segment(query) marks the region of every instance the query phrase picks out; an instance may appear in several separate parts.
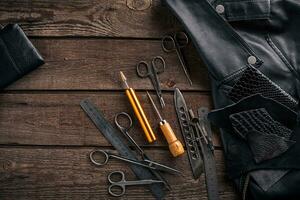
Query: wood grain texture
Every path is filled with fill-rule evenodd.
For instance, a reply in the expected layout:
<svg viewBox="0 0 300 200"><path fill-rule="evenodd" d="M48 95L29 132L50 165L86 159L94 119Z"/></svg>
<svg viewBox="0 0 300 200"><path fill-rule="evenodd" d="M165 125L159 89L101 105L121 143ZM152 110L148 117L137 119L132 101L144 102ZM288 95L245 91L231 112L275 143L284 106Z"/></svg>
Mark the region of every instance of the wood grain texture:
<svg viewBox="0 0 300 200"><path fill-rule="evenodd" d="M136 64L142 60L149 62L154 57L160 55L166 60L166 67L165 72L159 75L162 89L171 90L175 87L185 90L209 90L209 84L207 70L201 62L195 50L191 44L186 48L185 53L188 66L192 73L192 79L195 84L191 87L185 77L179 61L175 53L164 53L161 47L160 41L146 40L128 40L106 39L32 39L33 43L43 56L47 63L10 86L7 90L100 90L110 90L121 89L119 70L123 70L126 75L131 86L137 89L154 89L149 78L141 78L137 76L136 69Z"/></svg>
<svg viewBox="0 0 300 200"><path fill-rule="evenodd" d="M17 199L86 199L119 199L108 196L107 187L107 174L116 170L121 170L125 172L127 180L134 180L135 178L127 164L120 163L120 161L112 160L104 167L96 167L88 160L88 155L92 148L0 148L0 198L4 200ZM167 194L166 199L207 199L204 178L203 174L199 180L193 180L186 155L177 159L172 158L166 150L152 150L146 152L153 160L170 165L182 171L184 175L183 177L166 174L165 177L169 182L173 190ZM228 183L225 173L222 151L216 150L217 169L217 173L220 186L219 191L222 200L237 200L239 199L232 185ZM133 186L127 188L127 194L122 199L154 199L146 187L137 187Z"/></svg>
<svg viewBox="0 0 300 200"><path fill-rule="evenodd" d="M5 145L9 144L28 145L87 145L108 146L110 145L95 127L91 121L82 110L79 104L81 100L88 98L100 108L109 121L113 123L113 119L116 113L124 111L130 113L134 120L134 125L132 130L130 131L133 138L141 145L149 145L146 140L142 131L134 115L126 96L124 92L105 92L54 92L50 93L10 94L4 94L0 95L0 143ZM167 143L158 128L158 120L145 92L138 92L137 94L141 102L158 139L157 144L151 144L151 146L162 146L166 147ZM182 141L181 134L176 115L173 100L173 92L168 92L163 94L166 102L166 107L162 112L162 114L172 126L176 134ZM210 96L191 92L184 92L188 106L195 110L200 106L206 106L211 107L211 101ZM220 146L219 138L215 134L214 141L216 146ZM153 98L158 105L157 97L151 92Z"/></svg>
<svg viewBox="0 0 300 200"><path fill-rule="evenodd" d="M160 0L70 0L61 1L59 0L53 0L49 1L45 0L30 1L26 0L13 1L9 0L2 0L0 3L0 23L4 24L9 23L19 23L28 35L33 36L90 36L113 37L154 38L160 38L167 33L180 30L181 28L178 22L168 9L162 5Z"/></svg>
<svg viewBox="0 0 300 200"><path fill-rule="evenodd" d="M177 136L182 140L173 104L173 89L179 86L185 96L188 105L195 110L200 106L212 107L208 74L195 49L191 44L183 51L192 76L193 86L188 84L175 53L166 54L162 50L160 40L165 34L181 30L181 26L175 17L163 4L161 0L36 0L32 1L24 0L13 1L9 0L1 0L0 5L0 24L19 23L46 61L44 65L13 84L0 94L0 199L8 200L15 199L29 199L114 199L107 194L107 173L116 170L124 170L129 180L136 179L126 164L113 160L105 168L98 168L92 165L88 158L88 153L96 147L103 149L113 149L78 105L82 99L88 98L100 108L111 123L116 112L124 111L134 116L119 81L119 70L124 71L131 86L138 89L138 94L158 138L158 143L149 145L146 141L141 129L135 119L131 135L146 151L154 160L177 168L184 172L184 177L166 175L173 189L167 196L167 199L207 199L203 174L200 180L193 180L186 153L183 157L173 159L167 148L167 144L156 126L158 121L144 91L149 89L158 106L158 102L149 79L141 79L136 75L135 66L141 60L149 61L156 55L164 56L167 65L165 73L159 75L167 106L162 113L172 126ZM239 198L230 180L226 178L223 155L221 149L215 150L220 195L222 200L238 200ZM151 193L145 187L128 187L126 195L122 199L153 199ZM221 148L218 133L214 133L214 145Z"/></svg>

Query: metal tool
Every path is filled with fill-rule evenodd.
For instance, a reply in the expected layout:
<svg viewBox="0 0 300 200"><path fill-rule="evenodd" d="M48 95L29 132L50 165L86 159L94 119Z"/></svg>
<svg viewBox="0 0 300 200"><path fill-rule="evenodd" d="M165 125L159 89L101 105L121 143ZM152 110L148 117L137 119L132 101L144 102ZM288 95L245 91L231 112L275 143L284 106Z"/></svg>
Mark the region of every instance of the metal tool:
<svg viewBox="0 0 300 200"><path fill-rule="evenodd" d="M136 165L137 165L154 170L157 170L167 172L173 174L179 174L181 173L177 170L167 166L163 165L159 163L148 160L142 161L130 159L111 153L107 151L101 150L95 150L90 153L90 159L92 163L98 166L102 166L107 164L110 158L113 158L126 162ZM100 160L100 161L96 158L95 157L97 154L101 154L105 158Z"/></svg>
<svg viewBox="0 0 300 200"><path fill-rule="evenodd" d="M143 150L141 148L130 135L128 131L132 128L133 124L132 119L128 113L124 112L121 112L116 114L114 120L115 124L118 128L123 134L127 139L131 145L133 145L136 150L140 155L143 158L147 157ZM118 120L122 117L124 117L128 120L129 124L127 126L122 125L120 121Z"/></svg>
<svg viewBox="0 0 300 200"><path fill-rule="evenodd" d="M188 36L183 32L178 32L173 35L168 35L162 38L162 47L165 52L170 53L168 52L173 52L175 51L178 57L185 74L190 84L191 85L192 85L192 81L190 77L186 63L181 49L187 46L189 41Z"/></svg>
<svg viewBox="0 0 300 200"><path fill-rule="evenodd" d="M115 123L116 125L123 134L128 141L135 149L140 156L142 160L147 161L147 160L150 161L151 160L146 154L135 141L130 135L128 131L132 126L132 120L129 114L125 113L126 112L122 112L115 115ZM171 186L169 185L167 179L166 181L162 175L161 175L159 171L153 170L150 171L156 176L157 180L158 179L165 182L165 185L168 190L171 190ZM122 116L126 118L128 120L129 124L124 126L119 122L119 120Z"/></svg>
<svg viewBox="0 0 300 200"><path fill-rule="evenodd" d="M156 141L156 137L145 114L141 105L133 89L134 88L130 88L127 82L127 80L124 74L120 71L121 78L123 82L126 89L126 94L128 98L136 116L142 128L149 143Z"/></svg>
<svg viewBox="0 0 300 200"><path fill-rule="evenodd" d="M214 152L209 145L205 141L204 139L206 134L211 136L211 130L207 128L209 123L207 119L208 109L204 107L203 108L199 108L198 113L199 117L195 117L192 110L189 111L190 117L192 118L193 124L196 130L197 140L201 150L204 162L205 176L206 185L208 197L208 200L219 200L218 185L218 183L216 171L216 165L214 157ZM197 123L201 124L201 129L200 130L196 124ZM206 133L203 132L205 131Z"/></svg>
<svg viewBox="0 0 300 200"><path fill-rule="evenodd" d="M128 131L131 129L132 125L132 120L129 114L128 114L124 112L120 112L122 113L118 113L115 117L115 123L116 125L124 135L126 137L127 137L130 142L136 149L141 156L143 160L144 161L139 161L140 163L145 164L150 168L156 170L162 171L174 174L181 174L181 172L180 171L162 164L155 162L149 159L149 158L146 154L141 148L129 134ZM124 126L119 122L119 118L122 116L128 119L129 123L128 126Z"/></svg>
<svg viewBox="0 0 300 200"><path fill-rule="evenodd" d="M208 145L212 152L213 150L214 152L214 148L212 140L212 134L209 135L207 131L207 130L211 130L210 123L206 120L207 121L203 121L206 119L202 119L202 123L199 119L200 118L192 117L191 121L200 131L201 137L205 143L207 145ZM207 109L205 110L200 110L200 111L208 113L208 109L206 108L200 108L203 109ZM193 112L190 108L189 112L190 116L193 115Z"/></svg>
<svg viewBox="0 0 300 200"><path fill-rule="evenodd" d="M152 105L156 112L160 120L160 128L166 139L169 145L169 149L173 156L176 157L183 154L184 153L184 149L181 143L177 138L170 125L165 119L163 119L158 110L153 100L148 92L147 93Z"/></svg>
<svg viewBox="0 0 300 200"><path fill-rule="evenodd" d="M152 179L133 181L128 181L125 179L125 175L124 172L120 171L113 171L115 172L111 172L108 176L108 180L111 185L109 186L108 191L112 196L119 197L125 194L126 190L126 186L139 185L148 185L152 184L163 183L162 181L158 180L150 180ZM115 176L120 178L116 180L112 177Z"/></svg>
<svg viewBox="0 0 300 200"><path fill-rule="evenodd" d="M138 76L141 76L139 77L144 78L149 77L156 92L158 98L160 102L161 107L163 108L165 107L165 103L163 98L162 95L162 91L160 85L159 79L158 78L158 74L163 73L165 70L165 65L166 67L165 61L161 56L157 56L152 59L151 64L149 64L145 61L141 61L137 64L136 69Z"/></svg>
<svg viewBox="0 0 300 200"><path fill-rule="evenodd" d="M195 131L191 126L190 116L189 115L187 106L184 98L182 94L178 88L176 88L174 94L175 109L177 114L177 116L181 130L182 136L183 136L188 155L189 161L194 179L198 179L201 175L203 172L203 163L201 154L197 144L196 139Z"/></svg>
<svg viewBox="0 0 300 200"><path fill-rule="evenodd" d="M129 147L124 140L124 138L120 135L119 131L114 128L113 127L105 118L103 114L88 100L83 100L80 104L82 108L90 118L95 125L99 130L112 145L118 151L120 155L130 159L137 160L136 154ZM150 172L152 171L146 168L134 165L130 165L131 168L134 173L137 177L137 178L141 180L146 179L155 179L155 176ZM150 185L150 189L153 195L158 199L162 199L165 195L162 185L158 184Z"/></svg>

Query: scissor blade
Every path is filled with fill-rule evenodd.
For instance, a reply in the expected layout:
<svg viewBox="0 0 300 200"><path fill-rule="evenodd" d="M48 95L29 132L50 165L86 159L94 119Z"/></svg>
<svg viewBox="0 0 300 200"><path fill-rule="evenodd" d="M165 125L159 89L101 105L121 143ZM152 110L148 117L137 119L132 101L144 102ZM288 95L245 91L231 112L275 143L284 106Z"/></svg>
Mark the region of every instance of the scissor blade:
<svg viewBox="0 0 300 200"><path fill-rule="evenodd" d="M118 185L123 185L127 186L134 185L146 185L150 184L159 183L163 184L163 181L157 180L140 180L136 181L126 181L118 183L115 184Z"/></svg>
<svg viewBox="0 0 300 200"><path fill-rule="evenodd" d="M149 163L147 164L153 168L153 169L166 172L173 174L183 174L178 170L165 165L149 160L144 160L145 163Z"/></svg>
<svg viewBox="0 0 300 200"><path fill-rule="evenodd" d="M192 87L192 83L193 84L189 74L188 69L185 62L183 55L179 46L177 44L176 51L176 52L182 67L184 71L185 75L189 82Z"/></svg>
<svg viewBox="0 0 300 200"><path fill-rule="evenodd" d="M163 98L162 96L162 92L159 81L157 77L157 74L156 74L152 76L151 75L151 80L153 85L156 92L156 94L159 99L161 107L163 108L165 107L165 103Z"/></svg>
<svg viewBox="0 0 300 200"><path fill-rule="evenodd" d="M162 96L158 99L160 99L160 103L162 108L166 107L165 106L165 103L162 97Z"/></svg>

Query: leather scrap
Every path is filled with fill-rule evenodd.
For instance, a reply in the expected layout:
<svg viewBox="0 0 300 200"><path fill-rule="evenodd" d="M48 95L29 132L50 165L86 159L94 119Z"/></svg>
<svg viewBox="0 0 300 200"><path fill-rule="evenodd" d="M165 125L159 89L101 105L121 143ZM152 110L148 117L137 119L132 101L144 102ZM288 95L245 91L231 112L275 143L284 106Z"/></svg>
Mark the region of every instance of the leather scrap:
<svg viewBox="0 0 300 200"><path fill-rule="evenodd" d="M274 134L283 138L288 139L291 137L292 132L293 131L283 125L279 122L275 121L270 115L265 108L260 108L258 109L254 109L237 113L235 113L229 116L231 122L234 130L241 138L246 139L247 135L250 131L255 131L262 132L266 134Z"/></svg>
<svg viewBox="0 0 300 200"><path fill-rule="evenodd" d="M260 94L256 94L245 98L238 102L220 109L216 109L212 111L208 114L208 119L216 126L221 128L232 129L231 122L229 116L233 114L249 110L264 108L275 121L279 122L286 127L292 130L296 124L297 120L297 113L287 107L276 101L269 98L264 97Z"/></svg>
<svg viewBox="0 0 300 200"><path fill-rule="evenodd" d="M242 75L235 84L229 93L227 94L230 99L236 102L246 97L256 94L260 94L265 97L275 100L286 106L287 106L292 109L298 108L297 107L298 102L291 96L257 69L251 66L248 66L245 70Z"/></svg>
<svg viewBox="0 0 300 200"><path fill-rule="evenodd" d="M285 139L285 138L278 136L274 134L267 134L263 132L255 131L251 131L247 134L247 138L248 144L253 154L253 158L254 158L256 163L260 163L260 162L274 158L281 155L283 153L287 151L291 146L295 144L295 141Z"/></svg>

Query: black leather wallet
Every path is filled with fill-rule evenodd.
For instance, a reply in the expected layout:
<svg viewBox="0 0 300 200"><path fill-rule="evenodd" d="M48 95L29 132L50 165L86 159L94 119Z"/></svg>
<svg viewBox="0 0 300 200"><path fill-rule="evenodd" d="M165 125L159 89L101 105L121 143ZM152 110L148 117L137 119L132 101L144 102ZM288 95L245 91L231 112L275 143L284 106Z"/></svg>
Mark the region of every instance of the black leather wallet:
<svg viewBox="0 0 300 200"><path fill-rule="evenodd" d="M15 24L9 24L0 30L0 89L2 89L23 76L24 75L33 70L44 63L42 56L38 52L33 45L26 36L22 29L21 29L19 25Z"/></svg>

